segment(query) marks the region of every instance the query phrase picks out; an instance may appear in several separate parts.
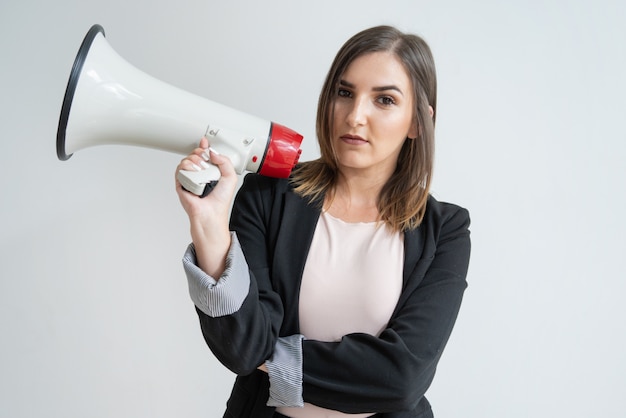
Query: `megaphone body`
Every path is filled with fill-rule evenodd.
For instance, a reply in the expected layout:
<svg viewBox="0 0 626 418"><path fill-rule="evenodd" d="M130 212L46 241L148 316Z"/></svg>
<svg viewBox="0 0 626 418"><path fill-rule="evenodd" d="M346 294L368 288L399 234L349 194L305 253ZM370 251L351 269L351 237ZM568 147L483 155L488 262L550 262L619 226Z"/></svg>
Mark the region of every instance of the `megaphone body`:
<svg viewBox="0 0 626 418"><path fill-rule="evenodd" d="M272 177L288 177L300 157L302 136L285 126L233 109L165 83L139 70L120 57L107 43L102 26L94 25L86 35L75 60L65 94L57 134L57 155L60 160L66 160L79 150L97 145L112 144L140 146L187 155L195 148L203 135L207 137L212 148L229 157L238 174L248 171ZM208 168L197 172L180 170L177 177L185 189L197 195L205 195L220 177L219 170L212 164Z"/></svg>

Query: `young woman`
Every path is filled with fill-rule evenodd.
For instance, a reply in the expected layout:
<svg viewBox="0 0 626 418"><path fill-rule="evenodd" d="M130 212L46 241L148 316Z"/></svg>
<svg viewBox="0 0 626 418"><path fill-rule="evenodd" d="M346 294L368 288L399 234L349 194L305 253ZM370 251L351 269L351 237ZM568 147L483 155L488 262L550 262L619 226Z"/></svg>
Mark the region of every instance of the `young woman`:
<svg viewBox="0 0 626 418"><path fill-rule="evenodd" d="M229 159L208 150L207 139L177 167L188 170L210 163L217 165L223 176L208 197L201 199L177 186L178 195L190 219L192 241L183 261L205 340L216 357L237 376L224 417L433 417L431 408L424 395L434 376L436 366L455 322L464 292L470 253L469 216L465 209L435 200L429 193L432 176L436 106L436 73L430 49L421 38L384 25L358 33L344 44L333 62L320 95L316 126L322 157L297 166L290 179L272 179L249 173L237 194L229 220L230 205L238 180Z"/></svg>

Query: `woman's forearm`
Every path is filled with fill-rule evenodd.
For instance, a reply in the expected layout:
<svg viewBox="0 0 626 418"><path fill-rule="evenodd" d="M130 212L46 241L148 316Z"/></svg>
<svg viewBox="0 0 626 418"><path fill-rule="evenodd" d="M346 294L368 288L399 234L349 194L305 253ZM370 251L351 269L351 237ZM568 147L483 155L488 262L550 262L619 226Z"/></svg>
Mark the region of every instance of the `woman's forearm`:
<svg viewBox="0 0 626 418"><path fill-rule="evenodd" d="M231 245L231 235L227 223L217 224L214 222L205 222L190 218L190 229L192 241L195 247L198 266L210 276L218 280L223 273L225 268L228 251Z"/></svg>

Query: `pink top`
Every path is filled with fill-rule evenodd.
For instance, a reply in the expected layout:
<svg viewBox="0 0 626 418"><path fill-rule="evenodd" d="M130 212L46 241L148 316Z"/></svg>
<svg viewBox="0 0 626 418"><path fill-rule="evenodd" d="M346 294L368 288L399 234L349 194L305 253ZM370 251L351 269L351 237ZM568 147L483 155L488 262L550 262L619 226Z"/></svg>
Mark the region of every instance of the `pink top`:
<svg viewBox="0 0 626 418"><path fill-rule="evenodd" d="M339 341L345 335L351 333L365 333L378 336L386 326L396 306L401 292L404 255L403 234L391 231L385 224L375 222L361 223L348 223L323 212L317 225L303 274L299 301L300 331L308 339L327 341ZM304 408L278 408L277 412L293 418L368 417L375 413L357 414L346 414L321 408L305 403Z"/></svg>

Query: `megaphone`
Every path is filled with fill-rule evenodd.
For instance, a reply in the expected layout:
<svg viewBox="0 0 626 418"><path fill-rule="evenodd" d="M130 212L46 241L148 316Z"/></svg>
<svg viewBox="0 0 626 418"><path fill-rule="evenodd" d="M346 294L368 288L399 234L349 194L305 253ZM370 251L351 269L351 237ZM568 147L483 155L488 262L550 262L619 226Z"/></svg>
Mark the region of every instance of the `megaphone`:
<svg viewBox="0 0 626 418"><path fill-rule="evenodd" d="M187 155L195 149L202 135L207 137L212 148L230 158L238 174L248 171L271 177L287 178L300 157L302 135L282 125L227 107L165 83L139 70L120 57L106 41L104 30L100 25L93 25L85 36L73 64L62 105L57 134L57 157L64 162L77 151L92 146L108 144L132 145L162 150ZM209 193L221 174L216 166L210 166L198 172L181 170L176 176L185 189L201 197Z"/></svg>

